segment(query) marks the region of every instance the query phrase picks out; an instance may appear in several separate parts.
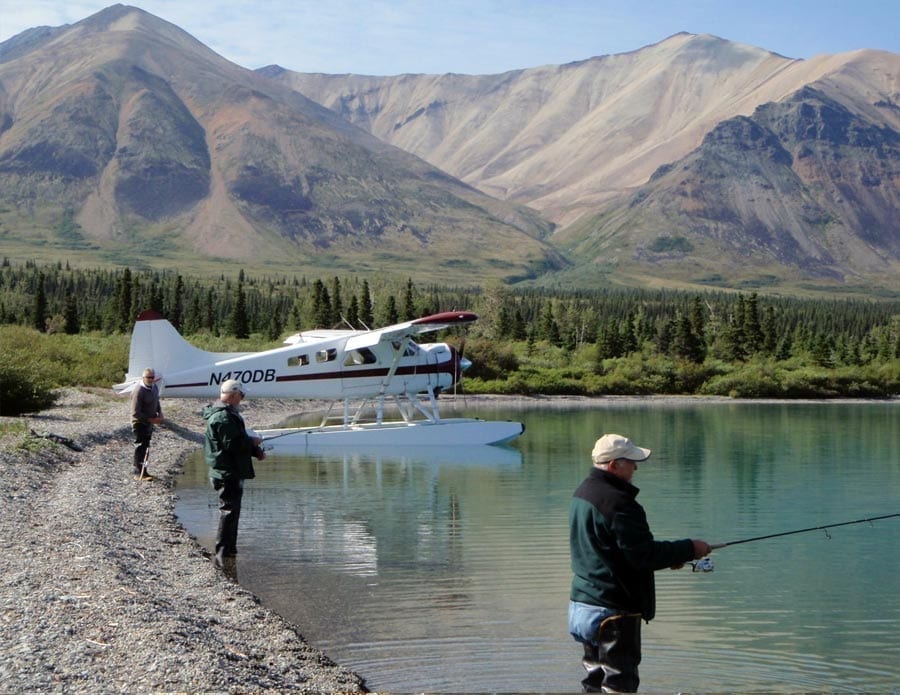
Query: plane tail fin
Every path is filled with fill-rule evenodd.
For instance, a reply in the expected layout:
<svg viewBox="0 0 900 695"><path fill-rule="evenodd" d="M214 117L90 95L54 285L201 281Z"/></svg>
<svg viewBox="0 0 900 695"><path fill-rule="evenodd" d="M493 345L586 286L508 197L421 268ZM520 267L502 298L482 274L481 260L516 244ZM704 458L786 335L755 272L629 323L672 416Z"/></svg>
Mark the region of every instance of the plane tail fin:
<svg viewBox="0 0 900 695"><path fill-rule="evenodd" d="M166 375L183 371L195 367L213 363L224 355L202 350L193 346L184 339L172 324L156 311L146 310L138 316L131 336L128 371L123 382L113 386L113 390L120 395L130 393L140 383L143 370L152 366L158 378L162 378L159 391L163 392Z"/></svg>

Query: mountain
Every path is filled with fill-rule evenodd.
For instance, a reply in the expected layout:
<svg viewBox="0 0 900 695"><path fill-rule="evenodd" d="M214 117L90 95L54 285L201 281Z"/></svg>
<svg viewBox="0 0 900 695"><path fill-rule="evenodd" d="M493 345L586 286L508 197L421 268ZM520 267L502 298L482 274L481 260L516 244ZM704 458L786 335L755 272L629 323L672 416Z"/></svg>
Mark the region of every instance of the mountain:
<svg viewBox="0 0 900 695"><path fill-rule="evenodd" d="M683 33L632 52L491 75L405 75L386 77L294 73L274 65L253 72L228 62L177 27L134 7L115 5L71 26L34 28L0 44L0 249L5 255L184 268L202 273L234 268L311 274L390 272L423 280L471 284L491 279L584 287L618 284L684 287L759 287L774 292L819 291L900 294L900 55L868 50L796 60L716 37Z"/></svg>
<svg viewBox="0 0 900 695"><path fill-rule="evenodd" d="M602 211L566 229L556 241L573 256L592 259L601 266L619 258L639 274L651 267L653 280L686 280L701 284L766 287L789 280L896 290L900 255L900 187L898 183L900 156L900 132L852 110L818 89L806 86L783 101L761 105L751 116L737 116L720 123L707 134L699 147L676 162L660 167L647 183Z"/></svg>
<svg viewBox="0 0 900 695"><path fill-rule="evenodd" d="M630 53L486 76L444 75L369 76L301 74L272 65L259 71L295 89L384 140L405 149L487 193L537 209L558 226L549 239L577 265L550 281L594 285L599 277L617 276L623 282L734 286L791 283L851 284L900 291L900 225L897 135L900 130L900 55L866 50L799 61L711 36L683 33Z"/></svg>
<svg viewBox="0 0 900 695"><path fill-rule="evenodd" d="M515 280L565 265L562 256L541 239L552 227L531 209L492 198L402 150L385 143L295 91L223 59L177 27L139 9L117 4L71 26L33 29L0 44L0 242L5 250L37 255L46 249L138 265L227 262L282 271L339 268L349 271L394 271L459 282L461 273Z"/></svg>

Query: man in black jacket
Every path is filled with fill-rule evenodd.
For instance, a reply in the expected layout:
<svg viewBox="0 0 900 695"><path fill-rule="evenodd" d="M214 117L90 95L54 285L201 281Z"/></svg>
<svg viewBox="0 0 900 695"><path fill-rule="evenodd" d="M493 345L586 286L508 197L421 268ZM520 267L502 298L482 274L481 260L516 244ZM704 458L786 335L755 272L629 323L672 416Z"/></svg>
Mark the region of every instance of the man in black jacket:
<svg viewBox="0 0 900 695"><path fill-rule="evenodd" d="M588 675L582 682L584 692L636 692L639 684L638 668L641 658L640 623L642 619L649 622L655 615L654 571L668 567L678 568L688 561L701 558L712 552L709 544L702 540L654 541L643 507L635 500L639 490L630 483L639 463L646 460L652 451L636 446L622 435L606 434L597 441L592 452L593 470L575 491L570 508L570 548L573 573L569 610L569 631L584 647L583 665Z"/></svg>

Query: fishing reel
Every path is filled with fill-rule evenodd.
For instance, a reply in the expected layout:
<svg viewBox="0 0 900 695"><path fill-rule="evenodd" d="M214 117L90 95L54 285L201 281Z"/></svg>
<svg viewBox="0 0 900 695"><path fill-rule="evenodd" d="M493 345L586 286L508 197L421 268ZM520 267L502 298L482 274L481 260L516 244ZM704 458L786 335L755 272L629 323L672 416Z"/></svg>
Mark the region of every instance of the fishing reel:
<svg viewBox="0 0 900 695"><path fill-rule="evenodd" d="M705 557L699 560L691 562L692 572L697 573L708 573L714 571L714 563L710 557Z"/></svg>

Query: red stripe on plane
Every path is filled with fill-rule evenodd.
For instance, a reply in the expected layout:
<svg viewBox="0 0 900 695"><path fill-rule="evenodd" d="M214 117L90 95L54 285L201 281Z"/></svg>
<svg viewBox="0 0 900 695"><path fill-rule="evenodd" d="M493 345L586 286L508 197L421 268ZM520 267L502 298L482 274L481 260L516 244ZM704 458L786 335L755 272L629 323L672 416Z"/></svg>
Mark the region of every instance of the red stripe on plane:
<svg viewBox="0 0 900 695"><path fill-rule="evenodd" d="M274 381L283 383L301 381L310 381L334 379L382 377L387 375L390 370L385 368L371 369L352 369L345 371L336 371L308 374L282 375L276 375ZM452 362L444 362L437 365L407 366L400 367L395 371L395 375L418 375L447 373L453 376L454 370ZM181 388L192 388L216 385L211 383L201 382L170 384L165 385L166 390ZM253 382L248 382L248 387L252 387Z"/></svg>

